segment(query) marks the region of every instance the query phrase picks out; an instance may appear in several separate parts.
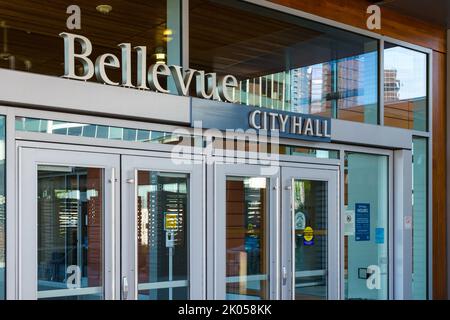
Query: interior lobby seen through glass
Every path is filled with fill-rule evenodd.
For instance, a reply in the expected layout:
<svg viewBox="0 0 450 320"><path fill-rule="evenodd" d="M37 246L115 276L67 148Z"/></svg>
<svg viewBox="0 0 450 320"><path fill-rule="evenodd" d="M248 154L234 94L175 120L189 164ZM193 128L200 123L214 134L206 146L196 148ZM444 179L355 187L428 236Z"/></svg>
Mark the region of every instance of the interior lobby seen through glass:
<svg viewBox="0 0 450 320"><path fill-rule="evenodd" d="M37 295L39 299L73 300L95 300L104 298L104 218L103 169L38 165L38 176L37 214L38 222L38 263L37 267L38 289Z"/></svg>
<svg viewBox="0 0 450 320"><path fill-rule="evenodd" d="M152 171L138 171L137 208L137 228L136 233L137 237L138 287L138 300L184 300L189 299L188 272L188 232L187 228L189 207L189 178L188 174L167 173Z"/></svg>
<svg viewBox="0 0 450 320"><path fill-rule="evenodd" d="M263 177L227 177L226 184L226 300L269 300L269 285L268 250L269 246L268 237L268 180Z"/></svg>
<svg viewBox="0 0 450 320"><path fill-rule="evenodd" d="M242 104L323 116L374 124L378 124L378 41L374 39L312 21L264 8L241 1L190 0L189 51L190 67L195 69L216 72L220 75L232 74L239 79L239 87L234 91L235 99Z"/></svg>
<svg viewBox="0 0 450 320"><path fill-rule="evenodd" d="M294 264L294 296L296 300L325 300L328 296L327 288L328 288L327 280L328 270L327 264L328 248L328 183L324 181L300 180L294 180L293 184L294 188L294 221L293 228Z"/></svg>

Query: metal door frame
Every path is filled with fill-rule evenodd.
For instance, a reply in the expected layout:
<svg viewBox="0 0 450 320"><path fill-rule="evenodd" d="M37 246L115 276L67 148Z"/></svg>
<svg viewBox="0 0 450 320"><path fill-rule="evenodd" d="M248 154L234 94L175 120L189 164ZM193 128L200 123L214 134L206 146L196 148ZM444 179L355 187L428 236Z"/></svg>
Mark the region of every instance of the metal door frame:
<svg viewBox="0 0 450 320"><path fill-rule="evenodd" d="M38 243L37 226L37 166L41 164L67 166L99 168L104 169L104 206L104 229L103 240L104 264L103 281L104 299L111 300L117 298L116 281L119 270L117 262L120 252L117 243L117 227L115 223L120 216L119 205L120 198L116 197L117 180L116 176L120 169L120 158L116 155L78 151L42 149L35 147L18 146L18 188L19 192L18 207L18 246L19 250L18 265L19 299L33 300L38 298L37 283L37 247ZM66 296L61 291L61 297Z"/></svg>
<svg viewBox="0 0 450 320"><path fill-rule="evenodd" d="M137 212L136 202L137 192L137 178L138 171L155 171L175 173L184 173L189 174L189 201L188 234L189 248L188 252L189 262L189 274L188 285L190 289L189 299L200 300L205 298L205 281L204 277L205 271L204 228L205 220L203 206L204 193L203 182L203 164L201 156L189 163L175 163L172 159L138 156L131 156L127 155L122 157L122 246L122 269L121 278L123 282L126 277L128 280L128 297L125 297L124 282L122 285L122 298L127 298L133 300L138 298L137 247L136 226L137 224L135 212ZM159 289L158 284L150 289ZM184 288L183 280L178 284ZM163 288L168 288L168 284Z"/></svg>
<svg viewBox="0 0 450 320"><path fill-rule="evenodd" d="M295 254L292 234L292 230L294 223L293 207L294 195L293 184L295 180L323 181L327 183L327 200L328 204L327 213L327 244L327 299L332 300L336 300L340 299L340 266L341 223L339 205L339 171L337 167L333 169L322 169L305 167L301 168L288 167L284 166L281 170L282 183L281 192L282 221L281 226L281 260L282 265L281 270L281 289L282 299L288 300L295 298L295 279L294 275L295 265Z"/></svg>
<svg viewBox="0 0 450 320"><path fill-rule="evenodd" d="M269 295L270 299L277 299L279 294L278 289L278 276L279 274L277 261L278 259L278 252L277 248L279 243L279 218L279 167L266 167L257 165L237 164L224 164L219 162L215 162L210 169L214 175L213 192L214 205L213 216L209 216L208 223L209 236L208 238L209 252L210 260L213 256L213 269L209 276L212 287L212 295L208 298L218 300L224 300L226 296L226 200L226 176L251 177L264 177L269 179L269 184L267 189L268 195L267 217L269 222L268 232L269 242L268 248L269 268L268 274L269 278ZM268 169L267 174L261 171L262 167ZM274 173L268 173L273 169Z"/></svg>

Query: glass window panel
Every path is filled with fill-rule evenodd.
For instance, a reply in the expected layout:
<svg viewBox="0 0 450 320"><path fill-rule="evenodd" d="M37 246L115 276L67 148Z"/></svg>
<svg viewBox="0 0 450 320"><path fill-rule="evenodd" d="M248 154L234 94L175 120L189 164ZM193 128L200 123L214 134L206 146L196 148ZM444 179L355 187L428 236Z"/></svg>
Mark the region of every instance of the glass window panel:
<svg viewBox="0 0 450 320"><path fill-rule="evenodd" d="M124 138L123 133L124 129L122 128L110 127L109 130L109 139L114 140L123 140Z"/></svg>
<svg viewBox="0 0 450 320"><path fill-rule="evenodd" d="M6 276L6 189L6 178L5 174L6 164L5 150L6 132L6 122L4 116L0 116L0 300L5 299L6 293L6 288L5 284Z"/></svg>
<svg viewBox="0 0 450 320"><path fill-rule="evenodd" d="M384 75L385 125L422 131L428 130L427 122L428 112L427 85L428 81L427 76L427 56L426 54L389 43L385 43L384 58Z"/></svg>
<svg viewBox="0 0 450 320"><path fill-rule="evenodd" d="M97 126L97 138L108 139L109 139L109 128L105 126Z"/></svg>
<svg viewBox="0 0 450 320"><path fill-rule="evenodd" d="M27 131L41 132L41 120L39 119L31 119L27 118L29 119L25 119L25 127Z"/></svg>
<svg viewBox="0 0 450 320"><path fill-rule="evenodd" d="M328 216L328 186L326 181L317 181L295 180L294 183L294 228L295 276L295 300L323 300L327 299L327 282L328 228L327 218Z"/></svg>
<svg viewBox="0 0 450 320"><path fill-rule="evenodd" d="M412 177L413 181L413 256L412 295L413 299L422 300L426 300L428 296L428 277L427 268L428 252L427 248L428 244L428 235L427 231L428 225L428 142L426 138L415 137L413 140L413 173Z"/></svg>
<svg viewBox="0 0 450 320"><path fill-rule="evenodd" d="M124 129L124 135L123 140L126 141L136 141L137 139L137 130L133 129Z"/></svg>
<svg viewBox="0 0 450 320"><path fill-rule="evenodd" d="M212 140L212 146L217 149L251 152L255 152L275 154L286 155L301 156L326 159L340 159L340 152L336 150L319 149L301 146L282 145L267 143L262 143L244 140L234 140L218 138ZM206 144L211 144L210 140L206 139Z"/></svg>
<svg viewBox="0 0 450 320"><path fill-rule="evenodd" d="M74 123L58 121L53 121L37 119L32 119L21 117L16 117L16 130L19 131L44 133L61 135L78 136L93 138L117 140L124 141L134 141L167 144L181 144L187 146L193 146L194 142L192 136L180 135L175 135L170 133L153 131L131 129L127 128L111 127L98 125ZM45 123L45 130L41 130ZM28 123L32 125L25 125Z"/></svg>
<svg viewBox="0 0 450 320"><path fill-rule="evenodd" d="M53 134L64 135L68 135L68 128L66 127L62 128L54 128L52 131Z"/></svg>
<svg viewBox="0 0 450 320"><path fill-rule="evenodd" d="M87 125L83 126L83 137L89 137L94 138L96 134L96 126L94 125Z"/></svg>
<svg viewBox="0 0 450 320"><path fill-rule="evenodd" d="M345 203L344 244L345 248L344 261L345 299L382 300L388 299L388 273L389 269L388 234L388 179L389 175L388 166L388 156L354 153L346 153L345 164Z"/></svg>
<svg viewBox="0 0 450 320"><path fill-rule="evenodd" d="M150 131L144 130L138 130L137 139L137 141L141 141L144 142L149 140L150 135Z"/></svg>
<svg viewBox="0 0 450 320"><path fill-rule="evenodd" d="M226 299L233 300L269 300L269 271L268 260L269 247L268 226L268 179L259 177L227 177L226 188Z"/></svg>
<svg viewBox="0 0 450 320"><path fill-rule="evenodd" d="M188 281L189 263L188 244L189 190L189 174L183 174L167 173L151 171L138 171L137 226L138 262L138 295L141 300L185 300L189 298Z"/></svg>
<svg viewBox="0 0 450 320"><path fill-rule="evenodd" d="M106 2L111 5L111 11L101 13L97 8L98 3L92 3L85 1L75 3L70 0L35 2L24 0L9 1L5 0L0 0L1 34L5 36L4 49L0 63L0 68L17 70L60 77L64 74L64 39L58 35L63 32L76 33L91 39L93 50L90 59L94 62L99 55L107 53L115 54L120 60L121 54L118 44L131 42L132 47L137 46L147 46L147 65L162 61L171 64L181 65L181 45L180 0L163 0L141 1L124 0L117 2ZM82 29L75 32L67 28L67 8L76 3L81 9ZM108 76L112 81L117 82L121 80L121 70L108 69ZM137 73L137 68L131 68L133 85L136 85ZM137 61L137 54L132 54L130 64L136 67ZM77 61L76 66L76 73L80 75L82 71L82 65ZM96 82L95 75L91 80Z"/></svg>
<svg viewBox="0 0 450 320"><path fill-rule="evenodd" d="M284 154L288 155L301 156L305 156L317 158L330 159L339 159L340 155L339 156L339 151L335 150L329 150L317 149L305 147L289 146L280 146L280 150L283 151L283 147L284 147Z"/></svg>
<svg viewBox="0 0 450 320"><path fill-rule="evenodd" d="M102 299L104 278L103 269L104 210L103 177L103 169L39 165L38 170L38 266L37 274L38 280L38 298L65 300L79 300Z"/></svg>
<svg viewBox="0 0 450 320"><path fill-rule="evenodd" d="M231 74L239 79L239 88L231 93L243 104L323 116L374 124L378 124L378 41L374 39L287 14L239 1L190 0L190 56L190 67L195 69L215 72L219 75ZM215 16L213 25L210 20L211 16ZM209 40L212 34L215 41Z"/></svg>
<svg viewBox="0 0 450 320"><path fill-rule="evenodd" d="M68 133L66 133L70 136L81 136L82 134L83 126L79 125L81 126L77 126L69 127L68 129Z"/></svg>

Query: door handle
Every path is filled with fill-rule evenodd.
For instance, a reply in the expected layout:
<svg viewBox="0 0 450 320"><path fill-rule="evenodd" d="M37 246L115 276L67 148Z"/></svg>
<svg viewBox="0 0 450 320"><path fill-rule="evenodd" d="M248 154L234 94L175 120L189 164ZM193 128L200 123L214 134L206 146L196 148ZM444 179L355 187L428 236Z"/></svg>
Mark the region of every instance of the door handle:
<svg viewBox="0 0 450 320"><path fill-rule="evenodd" d="M287 283L287 269L284 265L282 268L282 283L284 287Z"/></svg>
<svg viewBox="0 0 450 320"><path fill-rule="evenodd" d="M129 289L128 281L127 277L123 277L122 282L122 294L123 300L127 300L128 299L128 295Z"/></svg>

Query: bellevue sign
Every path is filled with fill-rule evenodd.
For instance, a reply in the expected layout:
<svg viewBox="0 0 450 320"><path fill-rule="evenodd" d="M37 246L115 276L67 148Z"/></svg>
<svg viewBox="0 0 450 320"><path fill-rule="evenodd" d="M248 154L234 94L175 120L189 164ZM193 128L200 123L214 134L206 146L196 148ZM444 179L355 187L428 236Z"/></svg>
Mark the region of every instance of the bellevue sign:
<svg viewBox="0 0 450 320"><path fill-rule="evenodd" d="M188 96L191 91L191 85L195 76L196 82L196 94L198 98L220 100L233 103L232 89L238 87L238 80L233 75L228 75L218 78L216 73L205 73L205 71L200 71L191 69L183 70L183 68L175 65L169 66L163 63L158 63L151 65L147 70L147 48L144 46L139 46L134 48L137 54L137 72L136 87L132 82L131 76L132 70L131 62L132 48L130 43L122 43L118 45L121 49L121 61L116 55L108 53L100 55L94 62L90 59L93 49L92 44L89 39L83 36L69 33L61 33L60 35L64 40L65 70L64 77L77 80L89 80L95 75L98 82L110 85L141 89L142 90L152 90L163 93L171 93L170 88L163 88L162 82L172 76L178 95ZM121 69L122 78L120 82L114 82L108 76L107 69ZM83 73L77 76L75 65L76 61L80 62L83 67ZM81 53L75 53L75 48L77 42L81 47Z"/></svg>
<svg viewBox="0 0 450 320"><path fill-rule="evenodd" d="M194 126L194 122L201 121L204 128L227 130L232 129L250 129L270 134L276 132L282 137L327 142L331 142L331 119L318 116L237 104L233 97L233 89L238 88L239 84L237 78L231 75L219 77L214 73L190 69L183 70L180 66L173 65L169 66L164 63L152 64L147 70L147 49L144 45L132 48L131 43L122 43L117 46L121 48L121 59L114 54L106 53L97 57L94 62L91 58L93 47L89 39L83 36L64 32L60 34L64 41L65 69L64 78L86 81L95 76L98 82L114 86L120 86L144 90L151 90L162 93L173 93L169 90L176 90L178 95L189 96L195 77L195 94L199 99L192 99L191 106L191 126ZM117 82L110 79L107 71L112 69L121 70L121 80ZM132 50L136 52L137 56L135 85L132 83ZM81 74L76 74L76 61L83 66ZM76 43L81 47L81 52L75 53ZM163 83L170 83L166 88ZM217 100L213 103L207 100Z"/></svg>

